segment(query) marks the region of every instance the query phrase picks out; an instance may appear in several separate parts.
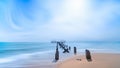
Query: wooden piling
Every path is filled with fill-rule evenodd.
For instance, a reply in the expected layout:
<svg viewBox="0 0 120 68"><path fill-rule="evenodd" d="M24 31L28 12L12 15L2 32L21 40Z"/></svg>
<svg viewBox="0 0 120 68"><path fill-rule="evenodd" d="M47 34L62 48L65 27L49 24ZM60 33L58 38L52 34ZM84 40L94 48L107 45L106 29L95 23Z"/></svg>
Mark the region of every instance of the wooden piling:
<svg viewBox="0 0 120 68"><path fill-rule="evenodd" d="M78 48L74 47L74 55L78 54L77 53L77 49Z"/></svg>
<svg viewBox="0 0 120 68"><path fill-rule="evenodd" d="M69 50L70 52L71 48L69 45Z"/></svg>
<svg viewBox="0 0 120 68"><path fill-rule="evenodd" d="M58 44L56 47L55 59L57 62L59 59L59 55Z"/></svg>
<svg viewBox="0 0 120 68"><path fill-rule="evenodd" d="M85 51L86 55L86 57L87 61L92 61L90 51L86 49Z"/></svg>

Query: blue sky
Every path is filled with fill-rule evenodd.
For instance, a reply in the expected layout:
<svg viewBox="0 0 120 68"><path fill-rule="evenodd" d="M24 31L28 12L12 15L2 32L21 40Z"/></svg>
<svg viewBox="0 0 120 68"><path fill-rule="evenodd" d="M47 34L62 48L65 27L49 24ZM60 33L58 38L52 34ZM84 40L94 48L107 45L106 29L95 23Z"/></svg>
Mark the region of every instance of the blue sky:
<svg viewBox="0 0 120 68"><path fill-rule="evenodd" d="M24 42L29 41L41 41L60 40L81 40L79 41L83 40L106 41L119 41L120 39L120 1L118 0L0 0L0 41L12 42L16 42L20 41Z"/></svg>

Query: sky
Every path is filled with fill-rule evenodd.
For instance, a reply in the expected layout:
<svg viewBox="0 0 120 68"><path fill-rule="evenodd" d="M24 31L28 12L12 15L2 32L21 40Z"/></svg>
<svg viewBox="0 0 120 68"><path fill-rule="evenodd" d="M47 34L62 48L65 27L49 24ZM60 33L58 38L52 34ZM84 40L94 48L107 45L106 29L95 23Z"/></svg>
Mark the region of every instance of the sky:
<svg viewBox="0 0 120 68"><path fill-rule="evenodd" d="M118 0L0 0L0 41L7 42L38 42L43 41L60 40L79 41L120 41L120 1Z"/></svg>

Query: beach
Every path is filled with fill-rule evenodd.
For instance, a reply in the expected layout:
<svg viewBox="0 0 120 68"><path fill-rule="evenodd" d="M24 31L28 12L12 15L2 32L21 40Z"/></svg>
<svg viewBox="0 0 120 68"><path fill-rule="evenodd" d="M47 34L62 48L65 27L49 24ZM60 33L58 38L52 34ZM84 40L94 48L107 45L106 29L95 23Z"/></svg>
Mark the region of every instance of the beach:
<svg viewBox="0 0 120 68"><path fill-rule="evenodd" d="M75 42L65 43L70 46L71 46L71 50L70 53L63 53L63 49L59 48L59 59L56 63L55 61L54 63L55 55L56 44L46 43L25 43L27 42L22 43L14 42L10 43L2 42L0 48L1 48L0 51L1 54L0 59L0 68L71 68L69 67L74 68L95 68L93 67L97 68L101 67L102 68L120 68L119 64L120 62L120 50L119 46L120 44L119 42L113 43L95 42L86 42L80 43ZM92 58L92 62L88 62L85 57L85 49L86 49L90 50ZM77 46L77 55L74 55L73 49L75 45L76 48ZM95 67L98 66L99 64L99 67ZM81 62L80 60L81 58Z"/></svg>
<svg viewBox="0 0 120 68"><path fill-rule="evenodd" d="M57 66L57 68L120 68L120 54L116 54L106 53L93 53L92 56L92 61L90 62L87 61L84 55L81 56L81 55L74 56L64 61L59 63Z"/></svg>
<svg viewBox="0 0 120 68"><path fill-rule="evenodd" d="M22 67L25 68L120 68L120 54L112 53L93 53L92 56L92 61L89 61L89 63L86 59L85 55L76 55L66 59L65 60L51 63L46 63L42 64L38 62L39 63L32 63L27 66Z"/></svg>
<svg viewBox="0 0 120 68"><path fill-rule="evenodd" d="M86 59L85 55L78 55L72 56L72 57L67 59L63 61L60 61L52 63L44 63L44 65L38 62L39 63L32 63L27 66L22 67L25 68L120 68L120 54L106 53L93 53L92 56L92 61L89 61L89 63Z"/></svg>

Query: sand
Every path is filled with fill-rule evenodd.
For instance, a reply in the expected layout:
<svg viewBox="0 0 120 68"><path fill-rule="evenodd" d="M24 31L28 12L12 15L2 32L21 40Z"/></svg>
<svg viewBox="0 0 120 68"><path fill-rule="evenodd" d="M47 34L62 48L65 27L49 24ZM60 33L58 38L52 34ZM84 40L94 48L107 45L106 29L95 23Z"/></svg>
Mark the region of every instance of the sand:
<svg viewBox="0 0 120 68"><path fill-rule="evenodd" d="M106 53L108 54L102 53L95 53L93 54L92 55L92 61L90 62L87 61L84 55L81 56L77 55L79 56L75 56L62 62L59 62L59 65L58 63L56 68L120 68L120 54L112 54ZM81 58L81 62L80 60Z"/></svg>
<svg viewBox="0 0 120 68"><path fill-rule="evenodd" d="M33 62L22 66L25 66L23 67L19 67L22 68L120 68L120 54L116 54L106 53L94 53L90 54L92 55L92 61L90 62L87 61L85 57L85 55L77 55L62 61L59 61L55 63L51 62L52 63L47 63L35 62L37 63Z"/></svg>

